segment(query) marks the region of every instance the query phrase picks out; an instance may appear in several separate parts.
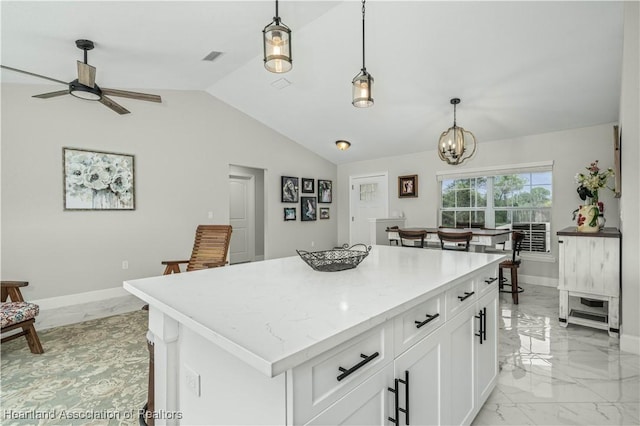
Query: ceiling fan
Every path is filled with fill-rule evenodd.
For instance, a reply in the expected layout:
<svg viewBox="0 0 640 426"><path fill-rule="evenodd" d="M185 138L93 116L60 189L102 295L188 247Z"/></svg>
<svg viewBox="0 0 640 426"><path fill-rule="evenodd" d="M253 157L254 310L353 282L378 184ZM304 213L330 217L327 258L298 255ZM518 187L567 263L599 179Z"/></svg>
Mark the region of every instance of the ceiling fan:
<svg viewBox="0 0 640 426"><path fill-rule="evenodd" d="M80 39L75 42L77 47L84 51L84 62L77 61L78 78L70 82L66 82L49 77L2 65L0 67L6 69L60 83L68 86L68 89L36 95L32 97L46 99L69 94L81 99L94 101L98 101L119 114L127 114L131 112L129 111L105 95L107 95L161 103L161 97L157 95L122 90L102 88L95 84L96 68L87 63L87 51L94 49L94 43L89 40Z"/></svg>

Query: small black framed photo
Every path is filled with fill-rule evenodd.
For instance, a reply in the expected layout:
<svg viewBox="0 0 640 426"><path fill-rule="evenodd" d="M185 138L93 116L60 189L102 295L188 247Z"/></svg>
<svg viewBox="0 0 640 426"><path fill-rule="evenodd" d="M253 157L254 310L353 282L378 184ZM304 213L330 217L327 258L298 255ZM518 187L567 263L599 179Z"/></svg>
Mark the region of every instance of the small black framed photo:
<svg viewBox="0 0 640 426"><path fill-rule="evenodd" d="M317 206L315 197L301 197L301 221L315 221L317 217Z"/></svg>
<svg viewBox="0 0 640 426"><path fill-rule="evenodd" d="M314 193L315 191L315 181L314 179L306 178L302 178L302 188L301 192L304 193Z"/></svg>
<svg viewBox="0 0 640 426"><path fill-rule="evenodd" d="M295 221L297 217L296 214L296 208L294 207L285 207L284 210L284 221Z"/></svg>
<svg viewBox="0 0 640 426"><path fill-rule="evenodd" d="M318 179L318 203L332 203L332 180L322 180Z"/></svg>
<svg viewBox="0 0 640 426"><path fill-rule="evenodd" d="M298 193L299 189L298 184L298 177L281 176L281 202L286 203L297 203L299 198Z"/></svg>
<svg viewBox="0 0 640 426"><path fill-rule="evenodd" d="M398 176L398 194L399 198L418 197L418 175L408 175L404 176Z"/></svg>
<svg viewBox="0 0 640 426"><path fill-rule="evenodd" d="M321 207L320 210L320 219L329 219L330 217L330 209L327 207Z"/></svg>

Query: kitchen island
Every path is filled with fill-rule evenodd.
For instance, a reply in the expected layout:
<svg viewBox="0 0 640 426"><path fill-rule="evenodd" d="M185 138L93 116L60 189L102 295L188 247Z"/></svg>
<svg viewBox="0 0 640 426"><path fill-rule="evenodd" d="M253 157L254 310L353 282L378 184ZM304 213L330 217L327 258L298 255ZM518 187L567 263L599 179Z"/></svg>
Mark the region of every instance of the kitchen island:
<svg viewBox="0 0 640 426"><path fill-rule="evenodd" d="M466 424L470 423L494 387L497 373L497 266L504 255L376 246L357 268L339 272L315 272L297 256L124 282L125 289L149 304L149 329L155 345L155 380L156 424L397 424Z"/></svg>

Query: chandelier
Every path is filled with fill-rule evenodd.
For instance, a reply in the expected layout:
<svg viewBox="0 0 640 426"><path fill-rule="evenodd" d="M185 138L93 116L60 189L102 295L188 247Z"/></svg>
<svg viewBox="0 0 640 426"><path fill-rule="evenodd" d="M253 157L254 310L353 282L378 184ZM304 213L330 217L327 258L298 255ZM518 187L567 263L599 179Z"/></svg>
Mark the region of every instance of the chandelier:
<svg viewBox="0 0 640 426"><path fill-rule="evenodd" d="M462 101L458 98L454 98L449 101L454 107L454 119L453 126L441 134L438 144L438 152L440 159L444 161L448 164L454 165L461 164L466 160L472 157L476 150L476 140L474 135L470 132L461 127L458 127L456 123L456 106Z"/></svg>

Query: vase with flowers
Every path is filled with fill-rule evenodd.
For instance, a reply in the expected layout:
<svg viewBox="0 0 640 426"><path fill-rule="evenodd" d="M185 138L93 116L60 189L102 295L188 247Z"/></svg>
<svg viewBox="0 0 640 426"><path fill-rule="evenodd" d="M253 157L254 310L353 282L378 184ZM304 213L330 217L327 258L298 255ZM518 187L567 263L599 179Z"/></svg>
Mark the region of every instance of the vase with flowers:
<svg viewBox="0 0 640 426"><path fill-rule="evenodd" d="M613 169L609 168L605 170L600 169L597 160L589 165L586 169L589 173L579 173L574 177L578 185L577 192L581 200L586 201L586 205L581 205L578 210L578 232L598 232L604 225L604 204L599 199L599 190L606 188L612 190L614 189L607 186L608 179L614 176Z"/></svg>

